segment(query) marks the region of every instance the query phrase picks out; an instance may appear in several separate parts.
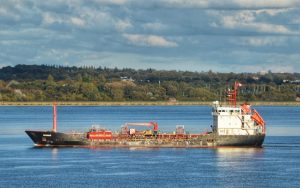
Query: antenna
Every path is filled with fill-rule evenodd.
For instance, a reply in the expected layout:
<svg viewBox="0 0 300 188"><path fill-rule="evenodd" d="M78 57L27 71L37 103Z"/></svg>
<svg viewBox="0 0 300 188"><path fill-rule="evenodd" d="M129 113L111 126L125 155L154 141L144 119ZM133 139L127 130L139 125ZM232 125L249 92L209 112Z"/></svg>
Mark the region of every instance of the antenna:
<svg viewBox="0 0 300 188"><path fill-rule="evenodd" d="M236 107L237 97L238 92L238 88L242 86L242 84L236 81L235 80L234 87L234 88L231 92L230 88L227 92L228 97L228 101L230 105L231 106Z"/></svg>

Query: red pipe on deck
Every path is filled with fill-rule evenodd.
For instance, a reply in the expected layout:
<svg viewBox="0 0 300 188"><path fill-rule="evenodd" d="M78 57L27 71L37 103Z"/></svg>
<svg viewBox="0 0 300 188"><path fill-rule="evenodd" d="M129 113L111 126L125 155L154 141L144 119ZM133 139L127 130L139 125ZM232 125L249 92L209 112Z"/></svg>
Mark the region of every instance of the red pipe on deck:
<svg viewBox="0 0 300 188"><path fill-rule="evenodd" d="M57 131L57 108L56 103L53 103L53 127L52 131L55 132Z"/></svg>

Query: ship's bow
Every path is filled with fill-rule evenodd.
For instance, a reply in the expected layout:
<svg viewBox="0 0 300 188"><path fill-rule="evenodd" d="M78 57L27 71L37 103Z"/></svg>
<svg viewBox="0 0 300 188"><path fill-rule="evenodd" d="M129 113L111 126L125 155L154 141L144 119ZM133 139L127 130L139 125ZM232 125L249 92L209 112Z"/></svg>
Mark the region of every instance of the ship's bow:
<svg viewBox="0 0 300 188"><path fill-rule="evenodd" d="M48 144L50 143L47 143L47 139L46 139L47 137L51 138L51 136L52 136L50 131L39 131L25 130L26 134L30 137L35 144L36 145L40 145L42 146Z"/></svg>

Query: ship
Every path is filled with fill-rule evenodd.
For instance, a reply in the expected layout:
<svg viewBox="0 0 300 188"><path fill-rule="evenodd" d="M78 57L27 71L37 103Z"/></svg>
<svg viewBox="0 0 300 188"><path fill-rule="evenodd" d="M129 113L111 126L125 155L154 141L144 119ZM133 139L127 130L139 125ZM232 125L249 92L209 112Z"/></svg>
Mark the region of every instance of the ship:
<svg viewBox="0 0 300 188"><path fill-rule="evenodd" d="M240 82L235 82L233 88L227 91L227 102L224 106L218 101L212 102L212 123L209 131L198 133L189 133L185 131L184 125L177 125L174 132L160 132L158 122L129 122L122 125L119 131L114 132L99 126L94 126L85 132L77 133L66 133L57 131L57 106L55 102L53 105L53 125L52 130L45 131L35 130L25 130L26 134L31 138L35 146L42 147L58 147L62 146L83 147L167 147L171 148L175 147L192 148L219 147L235 147L262 147L266 133L266 123L260 114L249 104L245 103L237 106L237 100L238 88L242 86ZM146 130L138 130L141 126L146 128Z"/></svg>

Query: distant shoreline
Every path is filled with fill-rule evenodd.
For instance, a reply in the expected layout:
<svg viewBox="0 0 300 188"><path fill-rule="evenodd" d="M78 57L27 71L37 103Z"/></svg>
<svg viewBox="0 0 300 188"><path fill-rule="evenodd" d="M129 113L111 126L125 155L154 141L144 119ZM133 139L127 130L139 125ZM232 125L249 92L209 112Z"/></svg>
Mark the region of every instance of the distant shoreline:
<svg viewBox="0 0 300 188"><path fill-rule="evenodd" d="M213 103L210 101L206 102L198 101L179 101L175 102L161 101L118 101L112 102L86 101L60 101L55 103L57 103L57 105L64 106L209 106ZM281 102L272 102L256 101L254 102L247 102L250 104L254 106L299 106L300 102L293 101ZM50 106L54 103L52 102L19 102L8 102L0 101L0 106ZM238 102L241 103L243 102Z"/></svg>

